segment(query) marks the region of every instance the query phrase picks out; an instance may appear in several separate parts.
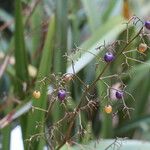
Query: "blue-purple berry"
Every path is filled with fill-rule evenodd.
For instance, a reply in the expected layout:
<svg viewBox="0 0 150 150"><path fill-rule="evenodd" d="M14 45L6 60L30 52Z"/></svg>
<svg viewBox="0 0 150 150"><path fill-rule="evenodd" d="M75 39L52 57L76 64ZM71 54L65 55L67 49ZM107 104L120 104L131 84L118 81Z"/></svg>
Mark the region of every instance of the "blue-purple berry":
<svg viewBox="0 0 150 150"><path fill-rule="evenodd" d="M116 91L116 98L118 99L122 99L123 97L123 91Z"/></svg>
<svg viewBox="0 0 150 150"><path fill-rule="evenodd" d="M150 29L150 21L145 21L145 26L149 31Z"/></svg>
<svg viewBox="0 0 150 150"><path fill-rule="evenodd" d="M114 54L111 52L107 52L104 56L104 60L107 62L112 62L115 58Z"/></svg>
<svg viewBox="0 0 150 150"><path fill-rule="evenodd" d="M58 91L58 99L62 101L65 100L66 96L66 91L62 89Z"/></svg>

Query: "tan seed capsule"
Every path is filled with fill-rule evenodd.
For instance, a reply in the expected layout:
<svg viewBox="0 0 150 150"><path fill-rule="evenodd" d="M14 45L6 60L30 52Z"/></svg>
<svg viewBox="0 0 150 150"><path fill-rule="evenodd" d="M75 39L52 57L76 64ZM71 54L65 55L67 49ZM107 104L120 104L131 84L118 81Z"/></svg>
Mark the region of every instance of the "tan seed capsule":
<svg viewBox="0 0 150 150"><path fill-rule="evenodd" d="M35 90L32 95L34 95L32 96L36 99L39 99L41 95L40 91Z"/></svg>
<svg viewBox="0 0 150 150"><path fill-rule="evenodd" d="M143 43L141 43L138 48L138 51L142 53L144 53L147 49L147 44Z"/></svg>
<svg viewBox="0 0 150 150"><path fill-rule="evenodd" d="M71 81L73 78L73 74L69 73L63 75L63 80L66 82Z"/></svg>
<svg viewBox="0 0 150 150"><path fill-rule="evenodd" d="M108 114L112 113L112 106L111 105L107 105L106 107L105 105L104 111Z"/></svg>

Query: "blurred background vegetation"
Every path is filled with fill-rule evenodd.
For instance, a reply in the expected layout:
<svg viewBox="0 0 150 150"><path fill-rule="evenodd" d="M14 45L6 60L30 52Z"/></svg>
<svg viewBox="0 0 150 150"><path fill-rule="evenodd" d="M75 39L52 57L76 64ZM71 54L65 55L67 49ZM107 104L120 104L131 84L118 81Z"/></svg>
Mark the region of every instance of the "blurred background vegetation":
<svg viewBox="0 0 150 150"><path fill-rule="evenodd" d="M148 0L65 0L0 0L0 119L1 136L0 140L2 149L6 150L10 148L10 135L12 130L19 125L21 126L24 145L24 149L30 149L41 150L49 142L49 138L42 134L30 141L31 136L39 133L43 133L51 125L56 122L64 116L65 111L59 102L55 102L51 112L46 112L39 110L31 111L32 107L48 110L49 105L51 98L47 95L51 88L51 81L47 80L44 83L38 82L53 73L59 75L68 72L72 72L72 66L70 62L64 55L68 54L73 60L76 73L86 84L90 84L94 79L104 64L100 62L97 69L95 71L95 64L97 64L97 58L102 57L104 53L105 49L99 50L94 50L105 42L107 45L116 40L126 40L126 25L124 24L131 16L135 15L139 17L142 21L150 19L150 1ZM150 140L150 111L149 107L150 103L149 98L150 82L149 75L150 51L148 50L144 56L133 53L131 56L147 63L140 63L132 60L128 63L134 67L126 67L124 72L128 75L122 76L123 71L120 65L125 61L124 57L113 63L107 73L108 75L119 74L119 78L111 78L105 81L111 85L121 81L127 86L126 89L132 96L125 96L125 100L129 107L133 107L135 110L130 112L131 118L123 114L121 105L113 102L114 111L118 112L114 117L107 115L103 112L103 108L104 104L100 104L100 108L91 114L85 111L81 115L76 121L72 135L78 133L81 129L80 120L85 131L89 131L82 135L73 137L74 141L81 144L87 144L94 140L101 138L104 139L114 139L117 137L127 137L133 139L146 140ZM71 97L66 107L69 111L73 110L78 103L82 93L83 84L77 80L70 82L67 87ZM107 87L100 82L92 91L93 99L96 99L107 92ZM136 50L140 42L140 38L137 38L126 50ZM129 37L135 35L138 29L138 25L129 27ZM32 92L35 90L40 90L41 96L39 100L32 99ZM61 142L60 133L56 133L54 145L56 146ZM112 141L103 141L99 148L103 149L109 145ZM64 123L61 129L62 135L66 133L67 123ZM150 41L147 36L143 38L147 45L150 45ZM115 51L119 51L124 45L115 46ZM137 149L138 143L134 143L132 149ZM45 114L48 118L47 122L44 122ZM148 145L144 144L145 149L149 149ZM133 101L132 95L135 100Z"/></svg>

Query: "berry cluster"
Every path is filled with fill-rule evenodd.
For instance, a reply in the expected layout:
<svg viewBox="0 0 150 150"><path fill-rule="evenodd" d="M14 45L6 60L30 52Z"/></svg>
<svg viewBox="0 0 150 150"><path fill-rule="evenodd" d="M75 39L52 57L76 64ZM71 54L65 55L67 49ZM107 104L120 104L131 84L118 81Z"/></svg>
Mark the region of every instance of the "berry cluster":
<svg viewBox="0 0 150 150"><path fill-rule="evenodd" d="M79 80L84 86L83 92L82 94L79 105L77 105L76 109L72 110L73 113L71 113L75 115L71 118L75 120L76 115L80 114L78 113L86 109L90 109L89 110L96 108L94 109L97 109L97 105L99 108L99 104L98 106L97 103L92 103L93 99L92 100L90 99L91 89L96 85L97 81L99 81L103 76L104 71L105 73L105 68L111 64L114 60L116 60L118 55L116 53L115 49L111 48L113 49L106 49L107 51L104 55L102 59L103 60L105 61L105 67L104 68L96 80L93 81L92 84L87 86L75 73L75 75L71 74L65 74L60 78L55 80L57 81L56 86L53 90L54 99L57 100L63 104L66 104L66 102L68 99L68 91L66 87L68 87L66 85L74 78L76 79L74 80ZM123 102L121 103L124 107L123 111L124 110L128 111L131 108L128 108L124 99L126 92L124 87L123 85L122 87L123 83L121 83L121 87L112 89L114 90L114 97L116 98L111 98L111 94L107 93L107 95L104 95L105 98L108 97L112 100L115 100L115 102ZM145 55L145 53L148 49L149 48L148 46L142 38L142 42L137 46L137 48L136 52L140 52L140 55ZM103 110L105 113L110 115L113 113L115 109L113 107L113 102L108 101L108 102L104 104ZM123 54L121 55L125 54L123 53L129 45L129 43L131 44L134 39L138 37L139 37L140 31L130 42L128 41L122 41L124 42L122 47L125 47L121 50L120 55ZM36 90L33 92L33 96L35 99L39 99L41 95L40 91ZM147 30L150 30L150 21L145 21L144 26ZM81 106L80 104L82 104L83 100L85 105L86 106ZM108 89L110 89L110 87L108 84ZM88 101L85 102L85 99L86 100ZM128 62L125 63L128 64ZM117 76L119 74L118 72ZM142 28L143 30L143 25Z"/></svg>
<svg viewBox="0 0 150 150"><path fill-rule="evenodd" d="M106 52L104 56L104 60L105 62L109 63L115 60L115 56L113 52L109 51L107 52ZM57 95L59 100L62 102L66 99L67 93L66 95L66 90L63 89L59 89ZM149 48L148 47L146 43L140 43L138 47L138 51L141 53L147 52L145 51ZM64 82L68 82L72 80L73 79L73 75L71 74L64 74L62 78L62 79ZM122 99L124 94L123 91L117 90L116 91L115 95L117 99ZM35 99L39 99L41 95L40 91L36 90L33 92L33 96ZM112 106L110 105L106 105L104 109L107 114L108 112L108 114L112 112ZM145 21L144 25L146 29L150 30L150 21Z"/></svg>

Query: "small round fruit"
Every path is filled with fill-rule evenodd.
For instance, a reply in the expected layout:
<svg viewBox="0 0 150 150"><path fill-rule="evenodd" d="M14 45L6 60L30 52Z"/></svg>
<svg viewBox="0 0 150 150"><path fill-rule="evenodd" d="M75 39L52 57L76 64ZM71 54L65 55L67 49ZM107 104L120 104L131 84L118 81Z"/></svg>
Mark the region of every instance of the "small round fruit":
<svg viewBox="0 0 150 150"><path fill-rule="evenodd" d="M32 95L34 95L32 96L36 99L39 99L41 95L40 91L36 90L35 90Z"/></svg>
<svg viewBox="0 0 150 150"><path fill-rule="evenodd" d="M143 43L141 43L138 48L138 51L142 53L144 53L147 49L147 44Z"/></svg>
<svg viewBox="0 0 150 150"><path fill-rule="evenodd" d="M63 78L63 81L68 82L72 80L73 78L73 74L69 73L65 73L67 74L64 74L62 78Z"/></svg>
<svg viewBox="0 0 150 150"><path fill-rule="evenodd" d="M118 99L122 99L123 97L123 91L116 91L116 98Z"/></svg>
<svg viewBox="0 0 150 150"><path fill-rule="evenodd" d="M59 100L63 101L65 99L66 95L66 91L62 89L58 91L58 96Z"/></svg>
<svg viewBox="0 0 150 150"><path fill-rule="evenodd" d="M150 21L145 21L145 24L144 24L147 29L150 30Z"/></svg>
<svg viewBox="0 0 150 150"><path fill-rule="evenodd" d="M106 107L105 105L104 111L108 114L112 113L112 106L111 105L107 105Z"/></svg>
<svg viewBox="0 0 150 150"><path fill-rule="evenodd" d="M104 60L107 62L112 62L115 58L114 54L111 52L107 52L104 56Z"/></svg>

